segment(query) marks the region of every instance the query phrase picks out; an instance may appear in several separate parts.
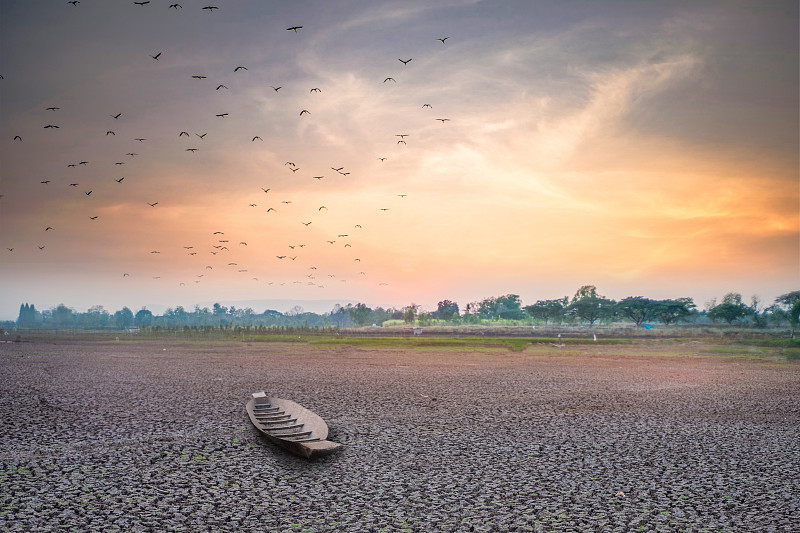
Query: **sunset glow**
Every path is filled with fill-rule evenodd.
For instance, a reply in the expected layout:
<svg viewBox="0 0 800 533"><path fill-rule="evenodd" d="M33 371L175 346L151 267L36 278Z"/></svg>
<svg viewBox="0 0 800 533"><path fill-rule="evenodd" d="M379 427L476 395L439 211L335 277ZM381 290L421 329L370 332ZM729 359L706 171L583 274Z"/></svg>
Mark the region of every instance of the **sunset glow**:
<svg viewBox="0 0 800 533"><path fill-rule="evenodd" d="M573 294L580 285L593 284L607 297L694 298L697 303L734 291L766 301L796 288L800 279L800 181L798 177L798 3L733 2L646 4L635 2L486 2L436 2L223 3L212 13L187 0L180 11L160 2L139 6L129 2L39 3L12 1L1 4L0 157L0 319L14 319L23 301L45 308L62 303L80 310L99 303L109 310L252 300L325 300L400 307L414 302L432 308L443 298L465 303L500 294L518 293L525 303Z"/></svg>

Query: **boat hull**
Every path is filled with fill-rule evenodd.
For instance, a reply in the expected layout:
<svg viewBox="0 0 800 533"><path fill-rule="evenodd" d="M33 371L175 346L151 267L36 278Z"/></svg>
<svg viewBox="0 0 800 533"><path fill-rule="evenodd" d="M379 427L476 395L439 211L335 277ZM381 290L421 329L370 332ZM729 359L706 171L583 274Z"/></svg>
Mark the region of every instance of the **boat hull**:
<svg viewBox="0 0 800 533"><path fill-rule="evenodd" d="M253 394L246 407L250 420L257 429L272 442L296 455L306 458L330 454L342 448L342 444L327 440L328 428L323 419L311 411L292 401L279 398L269 397L263 392Z"/></svg>

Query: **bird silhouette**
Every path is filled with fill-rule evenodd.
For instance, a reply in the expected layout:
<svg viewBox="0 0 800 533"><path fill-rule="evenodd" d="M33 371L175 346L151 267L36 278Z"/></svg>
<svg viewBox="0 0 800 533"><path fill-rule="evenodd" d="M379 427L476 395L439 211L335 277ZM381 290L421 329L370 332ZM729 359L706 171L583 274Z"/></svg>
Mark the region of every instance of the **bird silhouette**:
<svg viewBox="0 0 800 533"><path fill-rule="evenodd" d="M275 256L279 259L283 259L287 256L283 255L281 256Z"/></svg>
<svg viewBox="0 0 800 533"><path fill-rule="evenodd" d="M76 183L71 183L67 186L76 187L80 184Z"/></svg>
<svg viewBox="0 0 800 533"><path fill-rule="evenodd" d="M202 8L204 10L209 10L210 14L212 11L220 8L216 6L207 6Z"/></svg>
<svg viewBox="0 0 800 533"><path fill-rule="evenodd" d="M321 92L321 89L317 88L313 88L309 91L312 92Z"/></svg>
<svg viewBox="0 0 800 533"><path fill-rule="evenodd" d="M379 157L378 159L383 162L384 161L388 158L384 157Z"/></svg>
<svg viewBox="0 0 800 533"><path fill-rule="evenodd" d="M115 115L109 115L111 116L115 119L119 119L119 118L122 114L123 113L119 113Z"/></svg>
<svg viewBox="0 0 800 533"><path fill-rule="evenodd" d="M56 129L60 128L60 127L56 125L52 125L51 124L44 126L44 129L50 129L54 128Z"/></svg>
<svg viewBox="0 0 800 533"><path fill-rule="evenodd" d="M88 192L84 192L86 193L84 194L88 196L92 194L93 190L89 190Z"/></svg>
<svg viewBox="0 0 800 533"><path fill-rule="evenodd" d="M227 113L223 113L219 114L216 114L217 117L224 117L230 115Z"/></svg>
<svg viewBox="0 0 800 533"><path fill-rule="evenodd" d="M208 76L198 75L192 75L192 78L197 79L206 79L207 77Z"/></svg>
<svg viewBox="0 0 800 533"><path fill-rule="evenodd" d="M271 88L273 88L275 92L277 92L283 87L281 86L277 87L271 86Z"/></svg>
<svg viewBox="0 0 800 533"><path fill-rule="evenodd" d="M258 140L263 141L260 136L257 136L253 137L251 142L253 142L258 139Z"/></svg>
<svg viewBox="0 0 800 533"><path fill-rule="evenodd" d="M302 222L301 220L301 223L307 227L312 223L311 221L307 222Z"/></svg>
<svg viewBox="0 0 800 533"><path fill-rule="evenodd" d="M237 66L234 70L234 72L236 72L240 70L249 70L246 67L242 66Z"/></svg>
<svg viewBox="0 0 800 533"><path fill-rule="evenodd" d="M201 135L199 134L194 134L197 136L202 139L204 139L204 138L207 134L207 132Z"/></svg>
<svg viewBox="0 0 800 533"><path fill-rule="evenodd" d="M324 206L320 206L318 209L318 211L322 211L320 210L325 209L327 210L328 209L327 207L323 205Z"/></svg>
<svg viewBox="0 0 800 533"><path fill-rule="evenodd" d="M46 109L46 110L50 110L55 111L60 109L60 107L49 107L47 108Z"/></svg>
<svg viewBox="0 0 800 533"><path fill-rule="evenodd" d="M434 120L441 121L443 123L451 120L448 118L438 118Z"/></svg>
<svg viewBox="0 0 800 533"><path fill-rule="evenodd" d="M406 194L398 194L397 196L401 197L402 198L406 197L408 195Z"/></svg>
<svg viewBox="0 0 800 533"><path fill-rule="evenodd" d="M226 89L228 89L228 87L222 84L221 84L216 87L216 90L219 90L223 88Z"/></svg>
<svg viewBox="0 0 800 533"><path fill-rule="evenodd" d="M189 137L189 136L188 132L184 131L182 131L179 133L179 137L185 135L188 137Z"/></svg>
<svg viewBox="0 0 800 533"><path fill-rule="evenodd" d="M405 65L406 65L413 59L411 58L407 59L409 60L398 59L399 61Z"/></svg>
<svg viewBox="0 0 800 533"><path fill-rule="evenodd" d="M449 39L449 37L444 37L446 38L437 38L436 40L440 41L444 44L447 39Z"/></svg>
<svg viewBox="0 0 800 533"><path fill-rule="evenodd" d="M157 54L150 56L155 60L159 60L159 59L162 54L162 52L158 52Z"/></svg>
<svg viewBox="0 0 800 533"><path fill-rule="evenodd" d="M224 235L224 232L219 231L216 231L212 234L214 235L220 234L218 235Z"/></svg>
<svg viewBox="0 0 800 533"><path fill-rule="evenodd" d="M302 116L304 114L310 114L310 112L309 111L304 109L300 112L300 116Z"/></svg>
<svg viewBox="0 0 800 533"><path fill-rule="evenodd" d="M391 80L392 81L396 83L396 81L395 79L391 77L388 77L384 79L383 83L385 83Z"/></svg>
<svg viewBox="0 0 800 533"><path fill-rule="evenodd" d="M42 184L48 184L52 181L50 180L43 180L39 182Z"/></svg>
<svg viewBox="0 0 800 533"><path fill-rule="evenodd" d="M125 178L126 177L122 177L119 179L113 180L116 181L117 183L121 183Z"/></svg>
<svg viewBox="0 0 800 533"><path fill-rule="evenodd" d="M288 31L293 31L296 33L298 32L296 31L303 28L303 26L293 26L286 29Z"/></svg>
<svg viewBox="0 0 800 533"><path fill-rule="evenodd" d="M80 0L72 0L68 1L68 3L73 5L74 6L78 6L76 5L80 3Z"/></svg>
<svg viewBox="0 0 800 533"><path fill-rule="evenodd" d="M115 132L110 130L106 132L106 136L111 135L115 135Z"/></svg>
<svg viewBox="0 0 800 533"><path fill-rule="evenodd" d="M22 137L18 135L15 135L13 139L13 140L17 140L22 141Z"/></svg>
<svg viewBox="0 0 800 533"><path fill-rule="evenodd" d="M267 209L266 212L275 211L277 211L273 208L271 207Z"/></svg>
<svg viewBox="0 0 800 533"><path fill-rule="evenodd" d="M261 188L264 193L268 193L271 189L272 188Z"/></svg>
<svg viewBox="0 0 800 533"><path fill-rule="evenodd" d="M311 178L320 180L324 178L324 176L314 176Z"/></svg>
<svg viewBox="0 0 800 533"><path fill-rule="evenodd" d="M100 216L89 216L88 218L91 220L95 220Z"/></svg>
<svg viewBox="0 0 800 533"><path fill-rule="evenodd" d="M133 140L139 141L137 142L142 142L146 140L145 138L136 138Z"/></svg>
<svg viewBox="0 0 800 533"><path fill-rule="evenodd" d="M46 227L44 231L54 230L54 228L50 226Z"/></svg>
<svg viewBox="0 0 800 533"><path fill-rule="evenodd" d="M422 108L431 108L433 107L429 104L424 104L423 103Z"/></svg>
<svg viewBox="0 0 800 533"><path fill-rule="evenodd" d="M170 9L173 8L177 10L178 8L182 8L183 6L179 4L175 3L177 4L171 4L169 7Z"/></svg>
<svg viewBox="0 0 800 533"><path fill-rule="evenodd" d="M185 151L195 152L199 150L200 149L194 148L187 148Z"/></svg>
<svg viewBox="0 0 800 533"><path fill-rule="evenodd" d="M145 0L143 1L134 1L133 3L137 5L145 5L150 3L150 0Z"/></svg>
<svg viewBox="0 0 800 533"><path fill-rule="evenodd" d="M152 206L150 207L155 207L158 203L159 202L149 203L148 201L148 205Z"/></svg>

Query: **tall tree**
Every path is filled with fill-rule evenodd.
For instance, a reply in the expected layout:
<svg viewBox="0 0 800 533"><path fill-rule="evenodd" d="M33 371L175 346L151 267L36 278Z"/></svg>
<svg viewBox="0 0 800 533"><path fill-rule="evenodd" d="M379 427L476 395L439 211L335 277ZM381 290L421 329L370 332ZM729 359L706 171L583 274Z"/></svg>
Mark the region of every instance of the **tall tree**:
<svg viewBox="0 0 800 533"><path fill-rule="evenodd" d="M639 327L645 322L652 320L656 316L657 310L657 303L652 300L639 296L635 297L629 297L624 299L617 303L616 307L618 312L632 321Z"/></svg>
<svg viewBox="0 0 800 533"><path fill-rule="evenodd" d="M122 309L115 312L113 316L114 322L119 329L123 329L131 326L134 322L134 316L131 310L127 307L123 307Z"/></svg>
<svg viewBox="0 0 800 533"><path fill-rule="evenodd" d="M567 306L569 301L566 296L560 299L544 300L540 300L524 308L527 313L534 318L540 320L544 320L546 327L550 320L559 321L565 316Z"/></svg>
<svg viewBox="0 0 800 533"><path fill-rule="evenodd" d="M723 298L722 303L715 305L708 310L707 315L710 319L715 321L721 319L730 325L735 321L753 314L753 310L750 307L743 303L741 294L737 293L728 293Z"/></svg>
<svg viewBox="0 0 800 533"><path fill-rule="evenodd" d="M613 316L615 306L615 302L597 294L596 288L592 285L587 285L579 288L568 307L568 312L580 319L588 322L591 327L597 320Z"/></svg>
<svg viewBox="0 0 800 533"><path fill-rule="evenodd" d="M658 301L656 309L656 315L661 322L665 325L669 325L682 319L689 315L696 306L691 298L681 298L672 300L669 299Z"/></svg>
<svg viewBox="0 0 800 533"><path fill-rule="evenodd" d="M435 312L435 316L440 319L446 320L450 320L455 316L459 315L459 309L458 304L452 301L448 300L444 300L437 303L437 311Z"/></svg>

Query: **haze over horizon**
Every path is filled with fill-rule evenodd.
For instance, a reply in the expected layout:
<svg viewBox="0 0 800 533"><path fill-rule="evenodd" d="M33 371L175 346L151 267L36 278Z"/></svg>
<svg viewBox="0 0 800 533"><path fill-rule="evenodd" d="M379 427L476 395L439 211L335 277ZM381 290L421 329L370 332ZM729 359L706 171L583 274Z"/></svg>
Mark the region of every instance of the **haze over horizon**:
<svg viewBox="0 0 800 533"><path fill-rule="evenodd" d="M0 5L0 317L14 320L23 302L43 310L61 303L80 311L102 304L107 310L249 300L360 301L370 306L399 307L415 303L431 308L444 298L464 304L513 292L526 302L573 295L578 287L592 283L605 297L693 298L698 306L733 291L768 305L779 295L800 288L800 167L798 124L798 2L731 1L648 3L631 1L557 2L450 0L439 2L336 1L279 3L244 0L149 2L82 0L78 3L7 0Z"/></svg>

